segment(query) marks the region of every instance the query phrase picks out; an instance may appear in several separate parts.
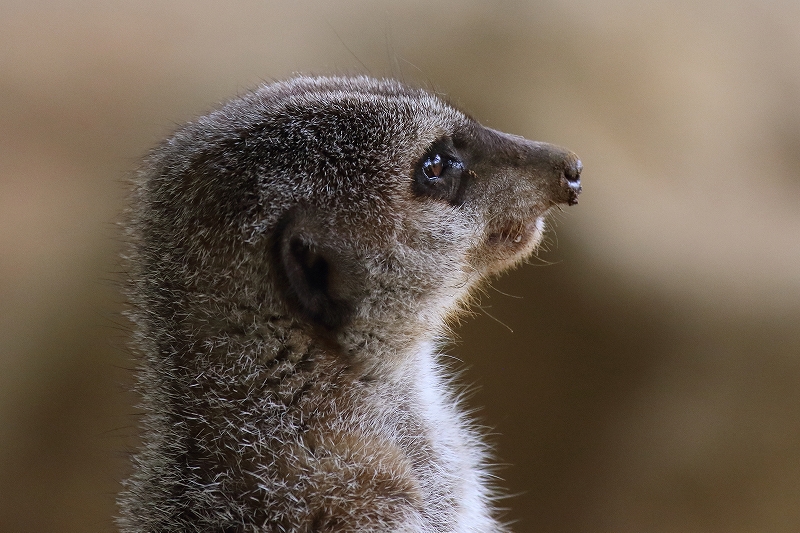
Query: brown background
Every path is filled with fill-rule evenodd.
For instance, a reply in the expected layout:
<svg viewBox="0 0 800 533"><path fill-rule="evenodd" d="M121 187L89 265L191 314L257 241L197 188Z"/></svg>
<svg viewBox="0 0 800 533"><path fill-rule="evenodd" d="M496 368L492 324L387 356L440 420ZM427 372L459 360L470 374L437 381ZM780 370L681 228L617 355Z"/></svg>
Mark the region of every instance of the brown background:
<svg viewBox="0 0 800 533"><path fill-rule="evenodd" d="M260 82L302 73L364 73L395 77L440 91L489 126L570 147L582 157L585 167L582 203L558 216L546 252L487 291L483 313L466 322L452 351L464 361L481 419L492 431L518 532L800 532L800 22L800 3L790 0L641 2L637 0L505 2L352 1L318 2L122 0L57 2L9 0L0 2L0 532L112 531L113 499L136 437L126 325L115 285L119 241L115 224L125 199L124 181L144 152L179 123Z"/></svg>

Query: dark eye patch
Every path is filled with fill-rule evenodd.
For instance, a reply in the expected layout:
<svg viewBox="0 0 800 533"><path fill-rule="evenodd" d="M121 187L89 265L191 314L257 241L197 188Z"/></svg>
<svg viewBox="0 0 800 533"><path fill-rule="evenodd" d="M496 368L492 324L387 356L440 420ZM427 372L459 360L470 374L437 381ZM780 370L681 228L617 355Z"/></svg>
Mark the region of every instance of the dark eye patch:
<svg viewBox="0 0 800 533"><path fill-rule="evenodd" d="M415 169L413 190L418 196L435 198L456 205L460 203L460 198L466 175L466 166L454 147L452 141L448 136L433 143L416 165Z"/></svg>

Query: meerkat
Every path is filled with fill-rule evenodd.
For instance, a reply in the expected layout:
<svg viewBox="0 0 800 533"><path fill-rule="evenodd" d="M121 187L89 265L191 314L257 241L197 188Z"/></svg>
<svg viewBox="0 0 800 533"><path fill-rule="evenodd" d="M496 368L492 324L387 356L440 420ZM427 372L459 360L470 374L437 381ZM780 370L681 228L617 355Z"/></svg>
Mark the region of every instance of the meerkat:
<svg viewBox="0 0 800 533"><path fill-rule="evenodd" d="M150 153L135 180L128 227L129 295L135 348L141 358L137 385L143 398L142 444L120 498L122 532L506 532L494 508L495 494L482 437L462 410L440 353L454 318L467 308L477 285L529 257L542 241L546 215L553 206L577 204L582 162L566 149L491 130L427 91L369 77L300 77L260 87L185 125Z"/></svg>

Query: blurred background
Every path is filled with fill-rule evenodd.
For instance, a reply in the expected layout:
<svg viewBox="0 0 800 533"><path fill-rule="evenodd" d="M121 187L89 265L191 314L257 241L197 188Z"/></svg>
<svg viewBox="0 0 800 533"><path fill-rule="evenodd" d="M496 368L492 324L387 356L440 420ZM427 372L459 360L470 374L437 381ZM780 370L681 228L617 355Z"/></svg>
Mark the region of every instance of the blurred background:
<svg viewBox="0 0 800 533"><path fill-rule="evenodd" d="M462 359L480 420L490 429L509 498L503 502L517 532L800 532L800 3L792 0L753 0L645 2L626 0L529 1L268 1L140 0L71 1L1 0L0 5L0 532L113 532L114 496L128 470L127 454L136 444L135 396L130 393L132 360L125 346L129 329L117 289L119 240L116 224L125 202L125 181L143 154L175 126L260 83L300 73L360 73L395 77L439 92L490 127L572 148L586 165L581 203L559 215L540 258L496 282L450 352Z"/></svg>

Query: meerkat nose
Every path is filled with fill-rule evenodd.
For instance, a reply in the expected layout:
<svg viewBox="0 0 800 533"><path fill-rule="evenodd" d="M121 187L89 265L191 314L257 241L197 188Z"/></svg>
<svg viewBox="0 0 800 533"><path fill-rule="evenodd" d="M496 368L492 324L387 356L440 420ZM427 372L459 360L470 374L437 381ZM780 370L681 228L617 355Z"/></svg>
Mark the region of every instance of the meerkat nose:
<svg viewBox="0 0 800 533"><path fill-rule="evenodd" d="M573 183L580 183L580 175L582 171L583 167L581 160L577 158L574 154L570 154L571 156L566 168L564 172L566 178L568 182Z"/></svg>
<svg viewBox="0 0 800 533"><path fill-rule="evenodd" d="M582 189L580 181L580 177L583 167L581 160L573 153L570 152L563 174L566 181L569 193L568 205L574 205L578 203L578 195L581 193Z"/></svg>

